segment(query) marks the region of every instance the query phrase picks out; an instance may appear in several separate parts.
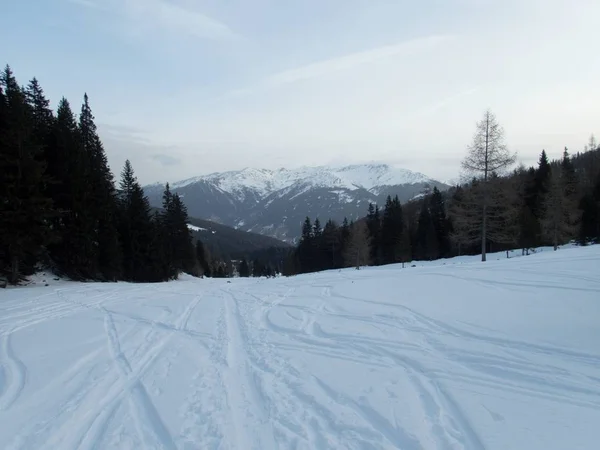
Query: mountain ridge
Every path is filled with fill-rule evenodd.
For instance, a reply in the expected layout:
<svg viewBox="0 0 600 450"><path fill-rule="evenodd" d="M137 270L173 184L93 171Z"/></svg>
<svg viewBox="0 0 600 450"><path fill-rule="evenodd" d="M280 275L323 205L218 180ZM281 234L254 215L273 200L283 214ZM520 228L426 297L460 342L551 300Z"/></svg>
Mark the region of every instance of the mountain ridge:
<svg viewBox="0 0 600 450"><path fill-rule="evenodd" d="M421 173L384 163L369 163L363 164L320 166L305 166L294 169L265 169L247 168L237 171L215 172L170 183L171 190L180 194L191 215L249 231L267 235L292 243L299 236L302 222L307 215L312 218L319 217L323 222L330 218L340 222L345 217L354 219L365 215L369 202L380 204L384 202L387 195L398 195L401 201L405 202L436 187L444 191L448 186ZM144 188L153 206L160 206L163 184L155 183Z"/></svg>

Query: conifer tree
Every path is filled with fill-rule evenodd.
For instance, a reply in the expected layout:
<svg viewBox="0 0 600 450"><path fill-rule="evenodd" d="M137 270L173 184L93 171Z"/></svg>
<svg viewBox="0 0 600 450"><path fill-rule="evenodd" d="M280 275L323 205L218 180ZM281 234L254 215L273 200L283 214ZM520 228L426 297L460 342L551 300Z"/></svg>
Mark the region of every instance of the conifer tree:
<svg viewBox="0 0 600 450"><path fill-rule="evenodd" d="M582 214L580 223L578 241L580 245L586 245L589 243L598 243L600 240L600 198L596 199L592 193L586 193L582 198L579 205ZM600 183L600 176L599 178L599 185Z"/></svg>
<svg viewBox="0 0 600 450"><path fill-rule="evenodd" d="M537 199L537 203L534 207L533 213L538 214L542 204L543 204L544 198L548 191L550 179L551 171L551 167L545 150L542 150L538 163L538 167L535 173L535 191L538 197Z"/></svg>
<svg viewBox="0 0 600 450"><path fill-rule="evenodd" d="M240 278L241 277L249 277L250 275L250 269L247 260L243 258L240 264L238 270Z"/></svg>
<svg viewBox="0 0 600 450"><path fill-rule="evenodd" d="M349 243L350 237L350 226L347 218L345 217L340 228L340 255L344 255Z"/></svg>
<svg viewBox="0 0 600 450"><path fill-rule="evenodd" d="M575 236L576 232L576 222L575 209L573 203L573 189L569 164L565 162L552 171L552 173L548 195L544 205L544 217L542 222L543 230L545 234L552 244L555 252L559 246ZM565 155L563 160L569 155Z"/></svg>
<svg viewBox="0 0 600 450"><path fill-rule="evenodd" d="M86 210L90 217L93 233L92 237L95 254L91 255L97 268L97 274L94 278L114 280L119 277L121 270L121 258L117 227L117 202L113 176L110 170L104 148L99 138L87 94L85 94L79 119L79 136L81 140L81 144L87 163L85 172L89 188L88 204Z"/></svg>
<svg viewBox="0 0 600 450"><path fill-rule="evenodd" d="M400 244L399 262L401 262L403 268L406 264L412 260L412 251L410 230L409 227L405 227L402 234Z"/></svg>
<svg viewBox="0 0 600 450"><path fill-rule="evenodd" d="M324 228L322 241L323 245L324 261L330 260L328 264L324 264L324 268L335 268L339 266L339 262L340 236L339 229L336 223L330 219L326 224Z"/></svg>
<svg viewBox="0 0 600 450"><path fill-rule="evenodd" d="M211 264L210 257L208 251L203 244L201 240L198 239L196 242L196 257L199 264L205 276L210 277L212 276Z"/></svg>
<svg viewBox="0 0 600 450"><path fill-rule="evenodd" d="M381 229L382 264L389 264L393 262L394 239L395 237L393 215L393 208L391 196L388 195L384 206Z"/></svg>
<svg viewBox="0 0 600 450"><path fill-rule="evenodd" d="M307 273L314 270L314 254L313 245L314 241L313 236L313 227L310 218L306 217L302 227L302 233L298 248L298 259L300 266L300 273Z"/></svg>
<svg viewBox="0 0 600 450"><path fill-rule="evenodd" d="M322 270L327 267L327 263L328 259L326 255L323 240L323 230L319 218L317 217L314 222L313 226L312 239L312 254L313 264L312 271L317 271Z"/></svg>
<svg viewBox="0 0 600 450"><path fill-rule="evenodd" d="M167 182L163 195L163 222L168 242L167 259L176 272L182 271L186 273L192 274L196 273L197 261L192 241L192 236L188 226L189 219L187 209L178 194L173 194Z"/></svg>
<svg viewBox="0 0 600 450"><path fill-rule="evenodd" d="M528 205L522 205L519 215L519 233L518 242L519 246L522 250L523 254L529 254L529 249L535 247L538 241L538 237L540 233L540 225L537 217L535 217Z"/></svg>
<svg viewBox="0 0 600 450"><path fill-rule="evenodd" d="M85 159L81 146L76 119L67 100L63 97L58 105L56 118L47 151L48 175L51 181L46 187L52 199L58 216L53 222L53 227L58 233L58 240L49 246L50 257L55 270L74 279L82 279L91 278L91 266L89 256L92 252L89 235L93 231L87 213L89 183L86 177L85 164Z"/></svg>
<svg viewBox="0 0 600 450"><path fill-rule="evenodd" d="M379 206L369 203L367 218L367 224L371 240L371 260L374 265L380 265L382 262L382 251L381 220Z"/></svg>
<svg viewBox="0 0 600 450"><path fill-rule="evenodd" d="M432 194L429 199L429 208L431 219L435 232L437 253L434 257L435 259L448 257L450 254L450 240L449 236L450 232L450 225L446 213L445 202L441 192L439 191L437 187L434 187Z"/></svg>
<svg viewBox="0 0 600 450"><path fill-rule="evenodd" d="M523 168L516 172L514 176L517 178L518 186L518 194L521 198L518 221L519 225L519 234L517 242L524 254L529 254L529 249L538 245L541 241L541 227L539 218L542 214L540 204L540 199L547 194L547 183L545 176L541 177L540 172L545 173L547 165L549 175L549 165L544 151L541 153L539 168L537 172L532 166L528 171Z"/></svg>
<svg viewBox="0 0 600 450"><path fill-rule="evenodd" d="M402 238L404 231L404 218L401 204L397 196L392 200L391 196L388 196L384 209L381 230L382 264L389 264L401 261L400 257Z"/></svg>
<svg viewBox="0 0 600 450"><path fill-rule="evenodd" d="M42 147L42 154L46 157L45 150L49 143L51 133L55 118L50 107L50 101L45 97L43 89L36 78L33 78L28 85L25 92L26 98L30 108L32 122L33 132L36 143Z"/></svg>
<svg viewBox="0 0 600 450"><path fill-rule="evenodd" d="M320 238L322 234L322 230L321 225L319 218L316 218L313 227L313 232L312 236L316 239L318 239Z"/></svg>
<svg viewBox="0 0 600 450"><path fill-rule="evenodd" d="M196 262L192 240L192 236L188 226L189 219L187 209L178 194L174 194L172 198L170 215L171 215L172 236L173 240L172 243L173 247L175 267L179 270L189 274L194 274L194 269Z"/></svg>
<svg viewBox="0 0 600 450"><path fill-rule="evenodd" d="M150 270L153 262L152 258L153 250L156 251L158 246L153 236L161 232L152 223L149 202L135 176L131 163L127 159L122 172L119 193L120 219L120 231L123 261L123 272L125 280L138 282L145 281L158 281L153 277L158 271L153 266L154 270ZM175 276L172 268L168 267L159 279L169 279Z"/></svg>
<svg viewBox="0 0 600 450"><path fill-rule="evenodd" d="M568 151L566 146L563 153L563 157L561 161L561 175L563 187L565 189L564 193L567 198L572 202L574 202L578 191L578 181L575 169L571 158Z"/></svg>
<svg viewBox="0 0 600 450"><path fill-rule="evenodd" d="M434 224L426 201L424 202L421 209L419 216L417 232L417 244L416 251L417 259L422 260L433 260L437 258L439 252L438 241Z"/></svg>
<svg viewBox="0 0 600 450"><path fill-rule="evenodd" d="M0 250L9 283L17 283L23 272L31 271L33 267L26 268L24 262L28 260L35 262L47 240L50 229L48 222L52 214L52 201L43 193L45 165L42 159L44 149L35 135L35 116L27 101L26 95L19 85L8 65L0 76L1 101L0 144L0 216Z"/></svg>
<svg viewBox="0 0 600 450"><path fill-rule="evenodd" d="M262 263L259 259L255 259L252 264L252 276L257 278L263 276L265 271L264 267Z"/></svg>
<svg viewBox="0 0 600 450"><path fill-rule="evenodd" d="M346 266L349 267L353 266L358 270L362 266L368 265L370 261L370 238L367 225L364 221L360 221L350 226L350 235L347 247L345 251L345 256Z"/></svg>

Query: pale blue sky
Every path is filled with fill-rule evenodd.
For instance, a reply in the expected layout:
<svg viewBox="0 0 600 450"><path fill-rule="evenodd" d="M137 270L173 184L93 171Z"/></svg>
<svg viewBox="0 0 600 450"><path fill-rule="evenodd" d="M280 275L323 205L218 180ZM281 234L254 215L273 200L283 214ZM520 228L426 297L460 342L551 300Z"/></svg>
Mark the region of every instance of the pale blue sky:
<svg viewBox="0 0 600 450"><path fill-rule="evenodd" d="M270 168L377 160L394 163L445 180L457 177L462 156L483 111L490 106L506 129L508 145L529 165L544 147L555 158L566 144L574 151L581 150L590 133L600 133L600 26L600 2L593 0L254 0L6 0L0 16L1 57L12 66L21 83L36 75L54 104L65 95L78 110L83 93L87 91L113 170L118 174L125 159L130 158L142 182L177 180L213 171L232 170L248 166Z"/></svg>

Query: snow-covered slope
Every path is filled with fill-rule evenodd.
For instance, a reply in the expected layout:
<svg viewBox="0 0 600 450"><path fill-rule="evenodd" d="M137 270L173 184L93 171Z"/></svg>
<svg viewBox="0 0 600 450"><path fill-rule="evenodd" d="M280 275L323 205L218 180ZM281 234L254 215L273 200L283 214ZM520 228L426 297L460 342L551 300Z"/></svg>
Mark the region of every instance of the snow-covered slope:
<svg viewBox="0 0 600 450"><path fill-rule="evenodd" d="M5 449L329 449L504 449L553 450L597 448L600 417L600 245L481 263L464 258L403 269L397 266L337 271L279 279L194 280L148 285L61 282L57 285L10 289L0 292L0 448Z"/></svg>
<svg viewBox="0 0 600 450"><path fill-rule="evenodd" d="M323 222L330 218L339 221L346 217L354 219L366 214L368 202L383 203L387 195L398 195L401 201L407 201L424 192L428 192L435 186L443 190L447 186L419 173L385 164L365 164L337 167L328 166L304 167L293 170L283 169L275 170L255 169L218 173L192 178L171 184L171 189L181 195L192 216L211 220L235 227L241 227L245 230L267 234L280 239L291 240L299 236L302 223L306 216L320 217ZM144 188L153 206L161 206L163 185L155 184Z"/></svg>

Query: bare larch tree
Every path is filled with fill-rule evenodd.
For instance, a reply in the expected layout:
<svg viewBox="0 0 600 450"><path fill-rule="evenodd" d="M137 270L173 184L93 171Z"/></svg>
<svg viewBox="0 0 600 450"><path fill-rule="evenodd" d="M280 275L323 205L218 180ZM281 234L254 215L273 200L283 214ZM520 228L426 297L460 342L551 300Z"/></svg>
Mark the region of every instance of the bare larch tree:
<svg viewBox="0 0 600 450"><path fill-rule="evenodd" d="M481 226L480 230L482 261L486 261L486 249L488 229L488 220L493 200L490 187L490 180L493 175L498 175L516 162L516 155L509 152L504 141L504 131L497 121L495 115L487 109L481 121L477 123L473 141L468 148L468 153L462 163L462 167L466 173L478 179L480 188L480 193L477 200L481 210Z"/></svg>

